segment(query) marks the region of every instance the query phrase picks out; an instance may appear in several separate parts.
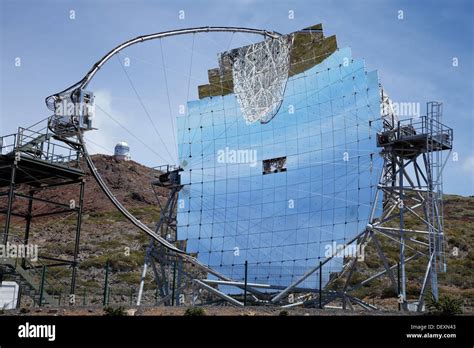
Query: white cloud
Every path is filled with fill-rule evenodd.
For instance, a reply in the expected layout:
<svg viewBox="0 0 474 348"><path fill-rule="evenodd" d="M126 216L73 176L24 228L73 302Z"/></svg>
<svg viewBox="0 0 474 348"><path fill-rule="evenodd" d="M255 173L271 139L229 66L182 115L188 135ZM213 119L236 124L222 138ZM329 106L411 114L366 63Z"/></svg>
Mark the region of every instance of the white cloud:
<svg viewBox="0 0 474 348"><path fill-rule="evenodd" d="M87 148L91 154L100 153L112 154L116 143L122 139L117 139L117 133L120 133L121 128L109 117L111 116L121 124L124 125L126 118L113 108L112 103L112 93L108 90L103 89L95 92L94 93L95 112L93 122L93 127L97 129L86 133L85 137Z"/></svg>
<svg viewBox="0 0 474 348"><path fill-rule="evenodd" d="M462 169L466 172L474 176L474 156L470 156L463 162L462 167Z"/></svg>

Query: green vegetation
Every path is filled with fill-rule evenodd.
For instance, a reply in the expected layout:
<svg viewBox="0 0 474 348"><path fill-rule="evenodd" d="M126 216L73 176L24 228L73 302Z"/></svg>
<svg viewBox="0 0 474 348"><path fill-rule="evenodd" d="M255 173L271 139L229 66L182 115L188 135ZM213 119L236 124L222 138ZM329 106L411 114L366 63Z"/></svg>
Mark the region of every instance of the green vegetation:
<svg viewBox="0 0 474 348"><path fill-rule="evenodd" d="M151 222L155 223L159 220L160 216L160 208L157 206L151 205L149 206L140 207L134 208L130 208L129 210L133 215L139 219L144 221L145 222Z"/></svg>
<svg viewBox="0 0 474 348"><path fill-rule="evenodd" d="M83 289L88 289L89 291L93 290L102 289L101 284L100 285L97 281L91 280L87 280L79 279L78 282L79 287ZM77 293L83 295L83 291L79 292Z"/></svg>
<svg viewBox="0 0 474 348"><path fill-rule="evenodd" d="M101 223L105 220L122 221L126 221L126 219L119 211L115 210L111 211L105 212L93 212L89 214L89 219L93 222L97 222Z"/></svg>
<svg viewBox="0 0 474 348"><path fill-rule="evenodd" d="M123 306L113 307L115 306L105 306L104 309L105 316L123 316L125 315L125 311Z"/></svg>
<svg viewBox="0 0 474 348"><path fill-rule="evenodd" d="M141 272L139 271L133 271L135 272L130 272L120 273L117 275L117 279L121 282L134 287L138 284L139 284L141 277ZM155 285L156 287L156 283L152 281L151 274L147 274L146 280L148 285L150 288Z"/></svg>
<svg viewBox="0 0 474 348"><path fill-rule="evenodd" d="M384 288L382 291L381 297L382 299L387 298L396 298L398 294L392 286L391 286Z"/></svg>
<svg viewBox="0 0 474 348"><path fill-rule="evenodd" d="M95 257L91 257L87 260L81 263L81 269L98 268L104 268L108 260L109 266L110 271L115 272L126 272L133 271L140 267L144 261L144 253L139 251L131 251L128 256L122 251L120 252L116 252L112 254L105 254Z"/></svg>
<svg viewBox="0 0 474 348"><path fill-rule="evenodd" d="M426 306L429 311L436 314L447 315L451 315L462 314L462 303L463 303L462 299L457 298L446 294L440 295L437 302L433 295L430 292L430 296L426 300Z"/></svg>
<svg viewBox="0 0 474 348"><path fill-rule="evenodd" d="M206 316L206 311L201 307L190 307L188 308L187 308L184 314L186 316Z"/></svg>

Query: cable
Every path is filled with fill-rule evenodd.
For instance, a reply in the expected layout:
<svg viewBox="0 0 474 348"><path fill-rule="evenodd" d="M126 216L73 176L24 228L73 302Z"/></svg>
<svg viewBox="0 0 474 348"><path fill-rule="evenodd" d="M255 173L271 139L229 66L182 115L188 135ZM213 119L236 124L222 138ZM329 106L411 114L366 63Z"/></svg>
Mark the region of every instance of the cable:
<svg viewBox="0 0 474 348"><path fill-rule="evenodd" d="M162 40L160 40L160 50L162 62L164 78L168 103L169 115L172 128L172 133L174 141L175 146L177 147L177 142L175 132L174 121L171 108L171 104L169 90L167 76L163 51L163 49L162 44L163 46ZM173 147L176 151L176 156L178 156L177 148Z"/></svg>
<svg viewBox="0 0 474 348"><path fill-rule="evenodd" d="M119 53L117 53L117 58L118 62L125 74L140 104L148 118L153 128L159 139L163 145L171 160L173 160L173 157L169 151L167 146L165 142L163 140L155 124L152 119L152 118L144 104L141 98L130 77L128 73L122 64L119 57Z"/></svg>
<svg viewBox="0 0 474 348"><path fill-rule="evenodd" d="M149 150L156 155L166 163L166 160L157 152L156 151L137 136L124 126L116 119L109 113L102 108L96 102L95 105L97 107L107 116L113 121L118 124L118 125L135 139L143 145ZM91 141L89 140L87 139L87 141Z"/></svg>

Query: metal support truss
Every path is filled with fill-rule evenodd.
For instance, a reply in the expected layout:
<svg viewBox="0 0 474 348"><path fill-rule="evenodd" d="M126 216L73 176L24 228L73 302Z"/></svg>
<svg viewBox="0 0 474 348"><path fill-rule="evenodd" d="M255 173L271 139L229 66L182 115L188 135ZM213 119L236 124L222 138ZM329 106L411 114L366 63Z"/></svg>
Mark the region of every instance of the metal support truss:
<svg viewBox="0 0 474 348"><path fill-rule="evenodd" d="M445 272L442 191L442 173L449 156L443 159L443 151L452 151L453 130L441 123L442 103L430 102L427 106L427 116L384 124L384 131L377 135L377 145L382 148L381 155L384 161L383 167L372 207L371 215L366 230L359 234L345 245L346 249L351 243L364 244L372 243L384 269L351 286L349 282L356 269L357 259L349 259L339 277L347 276L342 291L331 296L326 300L326 304L336 299L341 299L345 309L351 302L369 310L374 309L349 294L370 282L386 275L392 287L396 291L403 310L423 311L424 298L429 287L434 297L438 300L438 272ZM271 302L280 303L289 292L311 275L332 259L334 255L325 260L273 297ZM412 282L418 283L422 286L415 301L407 301L407 284ZM425 271L422 278L416 274L408 274L407 263L415 261L423 263ZM388 259L384 250L389 248L390 244L398 249L398 260ZM400 287L397 283L393 272L400 264ZM382 211L376 214L377 209Z"/></svg>
<svg viewBox="0 0 474 348"><path fill-rule="evenodd" d="M151 238L148 246L146 252L137 300L137 306L139 306L142 300L145 280L148 266L151 265L153 268L154 279L162 297L168 296L171 289L172 295L170 299L172 304L176 303L180 293L175 291L177 279L177 287L180 288L181 275L182 269L182 259L177 260L173 255L169 255L166 248L160 245L156 245L155 239ZM178 198L178 194L182 187L179 174L181 168L170 168L170 166L166 166L164 173L160 175L158 179L152 182L152 186L165 187L170 189L165 205L161 207L160 218L155 228L155 232L171 243L178 243L177 239L176 220L176 209ZM169 268L172 263L174 267L172 285L172 290L170 286L168 279L171 272ZM155 260L160 264L161 274L157 270ZM159 198L157 194L158 203Z"/></svg>

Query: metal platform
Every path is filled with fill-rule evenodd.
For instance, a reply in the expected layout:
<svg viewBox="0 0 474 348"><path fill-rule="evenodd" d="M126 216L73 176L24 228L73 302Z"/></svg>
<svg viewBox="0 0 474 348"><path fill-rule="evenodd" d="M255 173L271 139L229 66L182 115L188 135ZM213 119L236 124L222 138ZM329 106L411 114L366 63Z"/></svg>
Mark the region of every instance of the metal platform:
<svg viewBox="0 0 474 348"><path fill-rule="evenodd" d="M11 185L12 167L16 166L15 181L15 185L24 184L35 187L49 186L66 181L77 181L86 174L82 169L73 167L76 163L51 162L33 157L20 152L16 154L11 153L7 155L0 155L0 187L6 187Z"/></svg>
<svg viewBox="0 0 474 348"><path fill-rule="evenodd" d="M57 138L46 126L37 130L20 127L16 133L0 137L0 187L10 186L12 182L12 175L15 176L14 184L27 184L34 187L39 187L58 183L67 180L76 180L85 175L80 163L81 151L79 144L70 141L66 142Z"/></svg>
<svg viewBox="0 0 474 348"><path fill-rule="evenodd" d="M394 151L399 157L409 158L417 155L423 152L442 151L452 149L453 136L453 130L440 122L428 116L423 116L418 118L413 118L399 121L395 128L377 135L377 146Z"/></svg>

